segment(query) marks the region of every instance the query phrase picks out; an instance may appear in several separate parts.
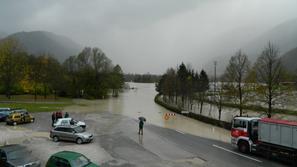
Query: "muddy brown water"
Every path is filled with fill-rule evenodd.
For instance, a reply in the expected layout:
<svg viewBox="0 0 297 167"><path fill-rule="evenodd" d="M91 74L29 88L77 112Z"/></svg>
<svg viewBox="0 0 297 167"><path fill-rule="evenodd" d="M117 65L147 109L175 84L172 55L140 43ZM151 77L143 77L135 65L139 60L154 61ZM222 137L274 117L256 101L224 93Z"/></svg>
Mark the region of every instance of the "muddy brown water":
<svg viewBox="0 0 297 167"><path fill-rule="evenodd" d="M181 133L187 133L199 136L222 141L226 142L230 142L230 132L227 130L208 124L177 114L170 116L168 120L163 119L166 113L173 113L166 109L160 106L154 102L154 98L157 93L155 90L155 85L153 84L133 83L129 83L130 87L134 87L136 89L125 90L119 97L115 98L111 98L104 100L74 100L75 103L80 105L69 106L65 108L64 111L75 112L110 112L114 114L119 114L127 116L137 120L141 115L147 119L147 123L167 128L174 129Z"/></svg>

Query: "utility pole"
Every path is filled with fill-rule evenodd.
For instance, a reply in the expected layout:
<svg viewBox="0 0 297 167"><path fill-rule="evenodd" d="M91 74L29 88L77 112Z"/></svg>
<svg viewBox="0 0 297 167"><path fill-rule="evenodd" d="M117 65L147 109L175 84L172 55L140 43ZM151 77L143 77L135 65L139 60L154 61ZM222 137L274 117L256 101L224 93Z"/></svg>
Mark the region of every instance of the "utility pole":
<svg viewBox="0 0 297 167"><path fill-rule="evenodd" d="M216 91L216 85L217 87L216 82L216 71L217 61L214 61L214 94Z"/></svg>

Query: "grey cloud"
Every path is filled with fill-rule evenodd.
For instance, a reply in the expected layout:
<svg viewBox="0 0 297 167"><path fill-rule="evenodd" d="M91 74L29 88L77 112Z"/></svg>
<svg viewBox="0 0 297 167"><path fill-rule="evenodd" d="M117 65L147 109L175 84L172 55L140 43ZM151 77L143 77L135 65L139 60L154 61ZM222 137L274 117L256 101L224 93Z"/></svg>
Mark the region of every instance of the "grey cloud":
<svg viewBox="0 0 297 167"><path fill-rule="evenodd" d="M34 0L4 0L0 2L0 17L1 23L0 32L11 33L18 31L45 30L68 36L82 45L97 46L101 48L114 62L120 64L123 68L125 72L156 73L161 73L165 71L167 67L175 66L183 61L186 63L191 63L194 68L198 69L204 67L206 63L215 57L230 53L239 46L238 44L246 42L276 25L288 20L297 17L297 1L293 0L183 0L89 0L85 1L61 0L50 0L46 1Z"/></svg>

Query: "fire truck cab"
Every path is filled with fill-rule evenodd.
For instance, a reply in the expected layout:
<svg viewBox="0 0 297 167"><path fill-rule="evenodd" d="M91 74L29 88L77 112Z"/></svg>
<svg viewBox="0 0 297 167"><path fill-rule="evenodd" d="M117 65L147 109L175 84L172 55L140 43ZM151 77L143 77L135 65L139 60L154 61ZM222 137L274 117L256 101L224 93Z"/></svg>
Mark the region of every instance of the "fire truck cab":
<svg viewBox="0 0 297 167"><path fill-rule="evenodd" d="M258 141L258 122L260 118L258 117L234 117L233 122L232 120L231 137L231 141L232 145L238 148L240 152L246 153L254 151L253 150L253 145L255 145Z"/></svg>

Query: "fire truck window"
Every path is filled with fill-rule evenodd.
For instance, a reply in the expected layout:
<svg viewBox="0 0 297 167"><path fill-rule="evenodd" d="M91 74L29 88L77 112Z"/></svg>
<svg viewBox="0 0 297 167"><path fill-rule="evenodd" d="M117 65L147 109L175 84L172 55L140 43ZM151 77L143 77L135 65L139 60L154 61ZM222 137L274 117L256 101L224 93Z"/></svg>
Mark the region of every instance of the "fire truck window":
<svg viewBox="0 0 297 167"><path fill-rule="evenodd" d="M236 120L235 118L233 125L234 128L246 128L246 121L242 120Z"/></svg>

